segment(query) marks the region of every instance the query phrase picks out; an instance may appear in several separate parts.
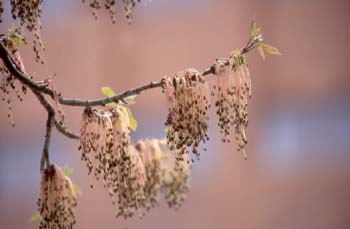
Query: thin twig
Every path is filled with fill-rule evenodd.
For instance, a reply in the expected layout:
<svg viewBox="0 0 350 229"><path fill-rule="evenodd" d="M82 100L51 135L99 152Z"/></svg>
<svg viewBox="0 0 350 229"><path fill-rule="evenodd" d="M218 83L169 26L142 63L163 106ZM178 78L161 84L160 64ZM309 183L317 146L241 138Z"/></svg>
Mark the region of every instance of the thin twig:
<svg viewBox="0 0 350 229"><path fill-rule="evenodd" d="M33 89L32 90L32 91L36 96L43 107L47 110L48 116L46 124L46 131L44 144L41 161L40 168L41 172L43 169L48 168L50 164L49 155L49 148L51 137L52 127L54 122L55 116L55 111L51 104L49 102L44 96L44 95L37 91Z"/></svg>
<svg viewBox="0 0 350 229"><path fill-rule="evenodd" d="M55 119L54 122L56 129L61 133L67 137L70 138L79 140L80 138L80 136L75 133L71 131L66 127L60 123Z"/></svg>
<svg viewBox="0 0 350 229"><path fill-rule="evenodd" d="M41 170L42 171L50 166L49 153L49 148L51 137L52 128L53 124L54 115L52 114L48 114L48 117L46 125L46 129L45 140L43 149L43 153L42 155L40 168Z"/></svg>
<svg viewBox="0 0 350 229"><path fill-rule="evenodd" d="M163 83L162 79L161 81L156 82L152 82L148 84L132 89L126 91L111 97L104 98L93 100L85 100L79 99L65 98L61 96L59 98L60 103L64 105L73 106L82 106L86 107L99 106L103 106L111 102L117 102L125 98L130 96L139 94L144 91L155 88L161 87Z"/></svg>

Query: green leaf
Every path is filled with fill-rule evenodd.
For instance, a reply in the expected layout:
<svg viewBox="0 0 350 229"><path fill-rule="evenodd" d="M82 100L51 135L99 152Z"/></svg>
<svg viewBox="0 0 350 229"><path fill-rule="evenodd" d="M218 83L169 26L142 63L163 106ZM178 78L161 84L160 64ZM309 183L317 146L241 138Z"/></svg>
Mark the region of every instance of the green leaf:
<svg viewBox="0 0 350 229"><path fill-rule="evenodd" d="M129 120L129 127L134 131L136 131L138 124L137 120L134 118L130 109L131 108L126 107L126 110L128 114Z"/></svg>
<svg viewBox="0 0 350 229"><path fill-rule="evenodd" d="M251 25L251 37L254 38L260 34L261 28L262 27L257 27L255 20L254 19Z"/></svg>
<svg viewBox="0 0 350 229"><path fill-rule="evenodd" d="M74 192L78 195L82 195L82 193L80 188L77 184L73 184L73 188Z"/></svg>
<svg viewBox="0 0 350 229"><path fill-rule="evenodd" d="M21 35L20 36L19 29L19 28L12 27L12 28L8 30L10 34L9 38L14 42L17 47L21 46L21 45L25 44L25 37Z"/></svg>
<svg viewBox="0 0 350 229"><path fill-rule="evenodd" d="M246 63L245 56L242 54L238 56L239 60L239 64L242 65Z"/></svg>
<svg viewBox="0 0 350 229"><path fill-rule="evenodd" d="M108 97L112 97L116 95L116 93L109 87L102 87L101 90L104 95ZM106 104L106 106L110 106L113 107L117 106L117 103L113 102Z"/></svg>
<svg viewBox="0 0 350 229"><path fill-rule="evenodd" d="M275 55L282 55L277 48L274 47L266 44L261 44L260 46L267 52L270 54Z"/></svg>
<svg viewBox="0 0 350 229"><path fill-rule="evenodd" d="M254 19L251 24L251 37L254 37L254 32L256 29L256 22Z"/></svg>
<svg viewBox="0 0 350 229"><path fill-rule="evenodd" d="M126 106L126 110L128 114L129 120L129 127L134 131L136 131L138 123L136 119L133 116L131 110L127 107ZM109 97L116 95L116 93L109 87L102 87L101 90L103 94ZM130 96L125 98L124 100L128 105L135 103L134 100L136 96L134 95L135 96ZM114 102L112 102L105 105L110 106L114 106L112 107L118 106L118 104Z"/></svg>
<svg viewBox="0 0 350 229"><path fill-rule="evenodd" d="M64 169L63 173L64 171L65 176L70 177L72 176L73 172L73 168L71 168L67 165L65 165Z"/></svg>
<svg viewBox="0 0 350 229"><path fill-rule="evenodd" d="M265 56L264 49L260 44L258 47L258 49L259 53L263 60L265 60Z"/></svg>
<svg viewBox="0 0 350 229"><path fill-rule="evenodd" d="M40 212L36 212L30 217L29 222L31 223L35 221L41 220L40 219L41 217Z"/></svg>
<svg viewBox="0 0 350 229"><path fill-rule="evenodd" d="M135 101L136 95L134 95L124 98L124 101L129 105L137 103Z"/></svg>
<svg viewBox="0 0 350 229"><path fill-rule="evenodd" d="M108 97L112 97L112 96L116 95L114 91L109 87L102 87L101 90L104 95Z"/></svg>
<svg viewBox="0 0 350 229"><path fill-rule="evenodd" d="M16 36L12 38L16 45L18 47L24 44L25 42L24 43L24 38L20 36Z"/></svg>

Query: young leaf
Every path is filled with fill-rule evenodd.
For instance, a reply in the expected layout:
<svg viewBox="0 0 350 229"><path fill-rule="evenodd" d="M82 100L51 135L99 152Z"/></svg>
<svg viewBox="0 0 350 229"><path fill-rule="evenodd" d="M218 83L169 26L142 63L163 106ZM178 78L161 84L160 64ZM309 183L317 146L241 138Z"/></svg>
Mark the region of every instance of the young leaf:
<svg viewBox="0 0 350 229"><path fill-rule="evenodd" d="M21 36L15 36L12 38L16 45L18 47L24 44L25 42L24 43L24 38Z"/></svg>
<svg viewBox="0 0 350 229"><path fill-rule="evenodd" d="M30 223L36 221L40 220L41 217L40 212L36 212L30 217L29 221Z"/></svg>
<svg viewBox="0 0 350 229"><path fill-rule="evenodd" d="M101 90L104 95L108 97L111 97L116 95L116 93L109 87L102 87ZM113 102L106 104L106 106L110 106L114 107L117 106L117 103Z"/></svg>
<svg viewBox="0 0 350 229"><path fill-rule="evenodd" d="M265 60L265 56L264 49L260 44L258 47L258 49L259 53L263 60Z"/></svg>
<svg viewBox="0 0 350 229"><path fill-rule="evenodd" d="M78 195L82 195L81 189L80 188L77 184L73 184L73 188L75 193Z"/></svg>
<svg viewBox="0 0 350 229"><path fill-rule="evenodd" d="M111 97L115 95L115 92L109 87L102 87L101 90L104 95L108 97Z"/></svg>
<svg viewBox="0 0 350 229"><path fill-rule="evenodd" d="M135 101L136 95L134 95L124 98L124 101L129 105L137 103Z"/></svg>
<svg viewBox="0 0 350 229"><path fill-rule="evenodd" d="M274 47L266 44L261 44L260 46L267 52L270 54L275 55L282 55L277 48Z"/></svg>
<svg viewBox="0 0 350 229"><path fill-rule="evenodd" d="M20 36L19 29L19 28L12 27L12 28L8 30L10 34L9 38L14 42L17 47L21 46L21 45L25 44L25 37L21 35Z"/></svg>
<svg viewBox="0 0 350 229"><path fill-rule="evenodd" d="M246 62L244 54L242 54L238 56L240 66L241 65L246 63Z"/></svg>
<svg viewBox="0 0 350 229"><path fill-rule="evenodd" d="M128 114L129 120L129 127L134 131L136 131L138 124L137 120L134 118L130 109L131 108L126 107L126 110Z"/></svg>
<svg viewBox="0 0 350 229"><path fill-rule="evenodd" d="M72 176L73 172L73 168L71 168L67 165L65 165L64 169L63 173L64 171L65 176L70 177Z"/></svg>
<svg viewBox="0 0 350 229"><path fill-rule="evenodd" d="M260 34L261 28L262 27L257 27L255 20L253 20L251 27L251 37L254 38Z"/></svg>

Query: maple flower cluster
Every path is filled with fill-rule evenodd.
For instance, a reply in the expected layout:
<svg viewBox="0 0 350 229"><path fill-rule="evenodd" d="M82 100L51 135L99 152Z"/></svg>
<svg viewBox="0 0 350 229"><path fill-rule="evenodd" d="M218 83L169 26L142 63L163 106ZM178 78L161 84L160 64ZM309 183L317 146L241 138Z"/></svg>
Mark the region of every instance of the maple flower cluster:
<svg viewBox="0 0 350 229"><path fill-rule="evenodd" d="M244 158L247 158L245 147L248 141L245 132L248 125L248 101L252 94L251 89L251 82L249 70L243 55L236 55L232 54L230 58L229 71L227 71L224 62L218 60L215 66L215 73L217 76L217 83L214 87L214 91L211 95L216 95L216 100L215 104L216 108L216 112L219 118L218 124L222 137L222 142L230 142L230 126L234 127L235 138L238 144L238 151L242 151Z"/></svg>
<svg viewBox="0 0 350 229"><path fill-rule="evenodd" d="M189 190L189 184L190 166L186 160L178 162L175 158L175 152L170 150L167 144L166 140L152 139L139 140L135 145L135 147L141 156L146 175L146 181L144 189L146 200L146 211L153 207L158 206L159 194L162 193L169 207L177 209L181 206L184 201Z"/></svg>
<svg viewBox="0 0 350 229"><path fill-rule="evenodd" d="M82 160L86 162L88 168L89 174L93 172L97 180L102 179L105 187L107 188L114 204L118 196L119 211L117 215L122 215L126 217L132 216L132 209L137 209L144 198L142 192L142 180L143 172L139 167L140 160L133 150L131 146L130 138L129 121L127 112L123 106L119 106L109 110L87 109L83 113L81 130L80 147L82 151Z"/></svg>
<svg viewBox="0 0 350 229"><path fill-rule="evenodd" d="M66 229L71 229L76 222L74 214L74 209L77 205L76 196L71 179L62 172L61 168L56 165L51 165L42 171L40 194L37 204L41 219L38 228L43 229L59 228Z"/></svg>
<svg viewBox="0 0 350 229"><path fill-rule="evenodd" d="M83 4L87 1L89 2L89 6L93 9L92 13L96 20L98 17L97 11L104 7L108 12L110 16L113 23L115 23L116 19L115 17L116 13L116 10L117 0L83 0ZM129 23L132 19L133 14L133 10L137 3L150 1L148 0L123 0L124 5L124 9L125 15Z"/></svg>
<svg viewBox="0 0 350 229"><path fill-rule="evenodd" d="M0 89L3 93L2 101L6 102L8 109L8 117L11 121L13 127L15 124L12 112L12 105L10 92L13 91L18 99L22 102L22 94L26 94L28 88L22 84L18 87L18 83L15 78L10 72L5 65L1 59L0 61ZM2 40L5 47L10 51L17 66L20 68L21 72L25 72L25 68L22 60L14 40L15 32L9 37Z"/></svg>
<svg viewBox="0 0 350 229"><path fill-rule="evenodd" d="M41 19L44 0L10 0L12 18L19 21L21 28L25 28L31 33L33 42L33 49L35 56L35 60L43 64L45 63L44 56L45 47L42 41L41 36ZM98 17L97 11L103 8L108 11L109 14L113 23L115 23L116 19L116 10L117 0L82 0L83 3L88 2L89 7L92 8L92 13L96 20ZM131 22L133 15L133 10L137 4L142 2L146 4L152 0L122 0L123 4L123 8L128 22ZM0 0L0 23L2 23L2 18L4 11L4 4L3 0Z"/></svg>
<svg viewBox="0 0 350 229"><path fill-rule="evenodd" d="M35 60L38 62L44 63L43 53L45 49L40 34L41 24L40 20L42 12L43 0L27 0L25 1L11 0L11 13L14 20L19 19L21 26L24 26L31 32L33 40L33 50L35 54ZM0 8L0 17L2 12Z"/></svg>
<svg viewBox="0 0 350 229"><path fill-rule="evenodd" d="M210 106L208 92L208 86L203 76L196 69L189 69L179 73L173 78L164 78L163 90L167 97L168 103L168 115L165 123L166 129L166 136L167 142L171 150L175 150L177 152L176 159L180 161L187 160L189 163L190 157L188 157L190 147L193 154L199 159L200 154L199 149L199 145L201 142L205 143L209 138L207 131L209 118L207 113Z"/></svg>
<svg viewBox="0 0 350 229"><path fill-rule="evenodd" d="M120 105L106 109L86 109L83 114L82 120L80 144L80 149L82 152L82 160L86 163L89 173L93 173L97 180L102 179L104 185L108 190L114 204L118 206L116 217L120 216L126 218L133 217L136 213L140 218L144 215L146 211L158 205L159 193L164 189L165 197L170 206L179 206L184 199L187 188L187 181L189 174L189 168L187 164L175 169L174 162L175 154L164 155L167 148L166 141L151 140L138 141L135 146L131 144L129 125L129 117L126 108Z"/></svg>

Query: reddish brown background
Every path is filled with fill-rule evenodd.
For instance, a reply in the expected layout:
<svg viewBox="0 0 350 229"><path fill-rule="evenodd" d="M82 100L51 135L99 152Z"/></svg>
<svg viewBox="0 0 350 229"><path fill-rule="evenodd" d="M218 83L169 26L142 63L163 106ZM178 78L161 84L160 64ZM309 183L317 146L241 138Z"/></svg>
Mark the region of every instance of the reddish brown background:
<svg viewBox="0 0 350 229"><path fill-rule="evenodd" d="M54 73L56 86L67 97L97 98L101 96L100 87L107 85L118 91L137 86L190 67L203 69L213 63L215 58L227 56L230 51L244 45L249 35L250 22L254 16L262 27L265 41L276 46L283 52L283 57L268 56L264 63L255 51L248 55L253 81L253 97L250 104L250 125L248 131L250 143L248 147L249 161L244 161L233 145L223 145L219 140L216 118L212 117L208 150L194 166L190 193L184 206L177 212L168 209L162 201L161 207L153 210L142 220L137 219L125 221L115 219L111 202L101 184L91 191L86 169L80 159L76 141L66 139L55 132L51 148L52 160L62 166L68 164L75 169L73 180L80 185L83 192L77 211L78 224L76 228L157 228L180 229L190 228L207 229L217 228L228 229L350 229L350 117L350 72L349 68L350 4L348 0L244 0L153 0L150 5L137 7L132 25L128 25L119 9L117 25L112 25L106 14L100 12L100 20L94 21L87 6L83 6L80 1L52 1L45 2L42 34L46 47L47 70L33 63L33 57L30 47L23 49L23 55L28 72L36 75L36 79L43 79ZM39 163L43 139L46 114L29 92L23 103L14 103L15 128L10 127L5 103L0 104L0 228L35 228L35 224L29 224L28 219L35 210L39 184ZM165 112L165 101L159 89L140 95L132 109L139 122L139 129L133 136L134 140L146 137L162 137ZM68 125L75 130L79 131L81 108L67 108L65 109ZM1 25L1 33L5 32L11 22L8 13L5 17L6 24Z"/></svg>

